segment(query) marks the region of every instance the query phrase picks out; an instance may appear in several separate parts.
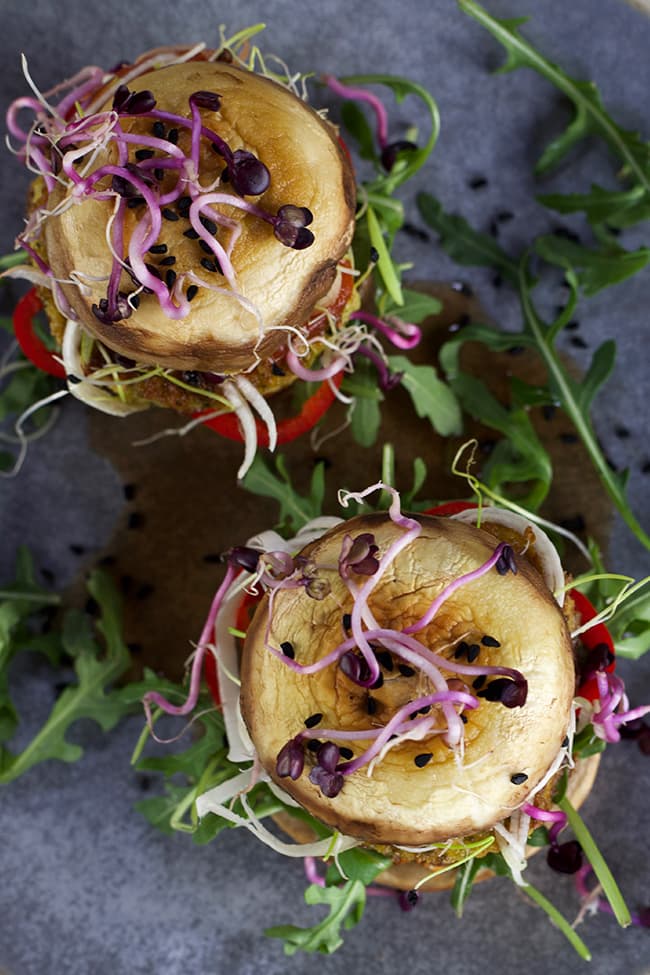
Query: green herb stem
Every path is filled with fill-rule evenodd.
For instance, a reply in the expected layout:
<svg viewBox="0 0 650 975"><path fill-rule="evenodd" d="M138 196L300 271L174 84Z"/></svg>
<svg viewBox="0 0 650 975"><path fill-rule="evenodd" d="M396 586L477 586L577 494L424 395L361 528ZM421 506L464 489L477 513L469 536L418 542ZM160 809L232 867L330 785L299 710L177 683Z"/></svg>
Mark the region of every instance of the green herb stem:
<svg viewBox="0 0 650 975"><path fill-rule="evenodd" d="M617 884L612 874L586 825L565 795L557 803L558 807L566 814L570 825L588 860L598 880L619 924L623 927L627 927L631 922L630 913Z"/></svg>
<svg viewBox="0 0 650 975"><path fill-rule="evenodd" d="M543 909L558 929L562 932L581 958L586 961L590 961L592 956L588 948L584 942L558 910L542 893L530 884L525 884L522 888L525 893L539 906Z"/></svg>

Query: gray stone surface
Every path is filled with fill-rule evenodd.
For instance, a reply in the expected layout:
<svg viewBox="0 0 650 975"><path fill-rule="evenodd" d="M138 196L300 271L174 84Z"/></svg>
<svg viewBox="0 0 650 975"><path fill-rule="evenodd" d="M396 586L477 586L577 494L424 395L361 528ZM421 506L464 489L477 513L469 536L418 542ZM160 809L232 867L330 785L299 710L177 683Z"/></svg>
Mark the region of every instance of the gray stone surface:
<svg viewBox="0 0 650 975"><path fill-rule="evenodd" d="M269 924L307 921L301 869L235 831L207 848L195 847L182 835L171 838L156 834L132 809L142 791L127 762L141 723L135 719L107 737L85 724L75 734L88 746L85 758L75 766L39 766L0 795L0 969L12 975L147 975L283 973L406 970L415 975L433 970L467 975L494 970L569 973L580 967L561 935L504 880L476 889L461 923L456 920L445 896L430 896L409 916L381 897L370 903L362 923L333 958L284 957L278 944L260 933ZM141 0L137 3L3 0L0 41L1 107L25 91L18 56L24 50L34 77L43 89L91 62L107 66L157 44L215 38L221 21L233 30L261 20L269 22L263 48L281 54L295 69L349 73L381 71L405 75L424 84L439 101L442 119L440 143L418 182L485 230L500 208L516 213L502 236L513 246L558 223L534 203L533 162L541 144L566 111L554 90L531 72L493 78L486 72L501 57L496 44L446 0L361 3L246 0L200 3ZM62 583L75 573L67 546L72 540L91 550L102 548L122 507L119 479L106 460L89 451L82 407L66 403L58 426L32 449L19 479L0 483L0 567L7 578L17 543L28 541L41 565L53 567ZM542 50L579 77L593 77L622 124L646 129L650 20L617 0L540 0L490 0L490 9L500 15L534 14L528 32ZM640 470L648 462L647 341L648 275L592 299L581 315L581 333L592 349L607 336L618 339L617 369L597 402L596 425L615 463L631 469L630 498L648 529L648 478ZM608 751L599 783L584 811L632 906L650 902L647 855L647 763L632 744ZM648 931L621 931L604 915L580 929L593 951L593 975L640 975L648 970ZM0 158L1 252L7 251L20 224L27 179L7 152ZM49 707L52 679L45 665L15 674L24 710L36 718ZM493 289L490 274L468 270L461 275L474 283L490 313L511 327L517 324L517 306L505 289ZM449 280L459 272L437 247L402 240L404 258L417 261L418 276ZM649 571L650 559L617 522L611 552L611 568L639 576ZM551 182L556 187L584 186L590 174L612 180L602 153L585 152ZM531 877L569 917L576 911L571 880L550 875L541 860L531 865ZM635 701L650 700L649 664L622 667ZM392 114L395 137L412 121L407 102ZM488 177L486 190L470 193L466 184L475 174ZM614 435L621 423L630 430L625 440Z"/></svg>

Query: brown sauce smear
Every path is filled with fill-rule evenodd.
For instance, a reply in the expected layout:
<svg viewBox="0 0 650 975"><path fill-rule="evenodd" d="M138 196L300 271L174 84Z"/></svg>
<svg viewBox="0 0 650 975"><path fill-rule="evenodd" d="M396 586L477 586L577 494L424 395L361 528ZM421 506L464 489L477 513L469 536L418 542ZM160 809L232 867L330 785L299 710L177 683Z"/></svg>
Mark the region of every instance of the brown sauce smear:
<svg viewBox="0 0 650 975"><path fill-rule="evenodd" d="M134 651L135 671L144 665L177 679L199 635L215 589L223 576L218 554L277 523L277 502L250 494L235 483L244 448L200 427L183 437L170 436L138 448L132 444L168 427L182 427L183 419L168 411L154 408L121 421L90 410L90 445L119 471L126 491L124 507L109 545L99 555L123 592L125 636ZM395 445L398 487L411 489L413 459L421 456L429 473L420 497L443 500L469 496L465 481L449 473L457 448L471 436L479 440L478 462L487 457L498 433L468 419L461 438L442 438L414 414L408 395L398 388L387 395L377 445L360 449L347 430L328 440L315 453L307 437L281 448L296 488L306 494L316 460L326 460L326 514L338 514L337 488L360 490L380 477L382 445L387 441ZM531 413L540 438L550 452L555 472L552 491L542 513L552 521L584 519L583 539L589 533L604 547L612 509L581 444L566 441L574 431L560 411L549 420L537 408ZM509 376L515 375L529 383L545 383L543 367L534 353L494 353L469 342L461 355L464 370L485 380L497 397L506 402ZM457 331L459 322L484 319L477 300L442 284L422 284L417 287L442 299L443 312L425 322L417 361L435 362L440 344ZM327 415L327 429L334 430L344 419L345 409L338 403ZM569 545L566 564L577 571L583 568Z"/></svg>

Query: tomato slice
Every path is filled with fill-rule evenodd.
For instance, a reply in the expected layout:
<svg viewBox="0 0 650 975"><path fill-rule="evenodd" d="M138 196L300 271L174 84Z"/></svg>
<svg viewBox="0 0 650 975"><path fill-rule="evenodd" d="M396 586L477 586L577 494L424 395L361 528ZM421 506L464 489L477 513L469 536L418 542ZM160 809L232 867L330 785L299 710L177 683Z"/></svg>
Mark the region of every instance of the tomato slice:
<svg viewBox="0 0 650 975"><path fill-rule="evenodd" d="M207 653L205 657L204 673L206 684L214 702L217 707L221 707L221 699L216 659L213 653ZM238 630L245 633L248 628L253 609L262 598L262 594L254 595L248 593L243 593L237 612L235 625Z"/></svg>
<svg viewBox="0 0 650 975"><path fill-rule="evenodd" d="M18 301L13 314L13 322L15 335L22 352L37 368L59 379L66 379L65 367L55 357L38 336L35 330L35 317L44 307L36 289L32 288Z"/></svg>

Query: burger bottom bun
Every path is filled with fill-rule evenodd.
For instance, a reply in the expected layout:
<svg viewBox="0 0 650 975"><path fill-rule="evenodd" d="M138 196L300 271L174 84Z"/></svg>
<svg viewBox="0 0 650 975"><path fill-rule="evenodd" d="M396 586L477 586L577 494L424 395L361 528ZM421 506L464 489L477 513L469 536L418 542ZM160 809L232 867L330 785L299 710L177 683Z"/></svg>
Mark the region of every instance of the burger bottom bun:
<svg viewBox="0 0 650 975"><path fill-rule="evenodd" d="M575 809L579 808L587 798L595 781L600 761L600 754L595 754L583 759L578 760L569 780L567 795ZM410 862L393 865L378 876L376 882L381 885L405 891L413 889L425 877L431 872L432 868L417 863ZM314 834L310 827L302 821L292 817L290 813L283 812L273 816L274 822L287 834L297 842L310 842L314 840ZM455 871L451 869L428 880L417 889L424 891L437 891L451 889L455 881ZM486 880L494 876L493 872L485 867L477 872L474 882ZM529 846L527 850L527 856L531 856L542 848Z"/></svg>

